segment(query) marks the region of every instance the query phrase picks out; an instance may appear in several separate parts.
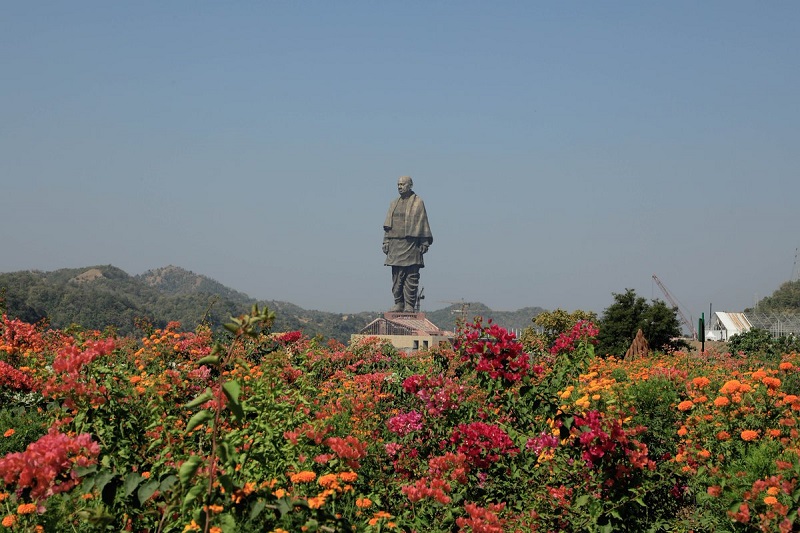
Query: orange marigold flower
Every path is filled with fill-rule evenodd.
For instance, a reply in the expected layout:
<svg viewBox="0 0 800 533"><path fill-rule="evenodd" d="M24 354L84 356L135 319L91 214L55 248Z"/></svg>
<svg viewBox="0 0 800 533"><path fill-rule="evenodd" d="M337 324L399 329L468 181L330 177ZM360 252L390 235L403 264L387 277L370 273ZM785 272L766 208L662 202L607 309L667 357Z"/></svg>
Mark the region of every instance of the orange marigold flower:
<svg viewBox="0 0 800 533"><path fill-rule="evenodd" d="M373 518L371 518L368 522L370 526L374 526L382 519L388 519L392 517L392 515L384 511L379 511L375 513L374 512Z"/></svg>
<svg viewBox="0 0 800 533"><path fill-rule="evenodd" d="M358 474L354 472L349 472L345 471L347 472L342 472L338 474L339 479L347 483L352 483L356 481L358 477Z"/></svg>
<svg viewBox="0 0 800 533"><path fill-rule="evenodd" d="M783 397L783 401L788 404L790 404L794 403L798 401L798 396L791 394L789 394Z"/></svg>
<svg viewBox="0 0 800 533"><path fill-rule="evenodd" d="M779 494L780 493L780 489L779 488L775 486L771 486L766 491L768 495L775 496Z"/></svg>
<svg viewBox="0 0 800 533"><path fill-rule="evenodd" d="M758 370L758 371L752 373L752 378L756 380L760 380L766 376L766 372L762 370Z"/></svg>
<svg viewBox="0 0 800 533"><path fill-rule="evenodd" d="M273 492L273 496L274 495L278 498L283 498L285 495L286 497L286 492L284 489L280 488Z"/></svg>
<svg viewBox="0 0 800 533"><path fill-rule="evenodd" d="M777 504L778 502L777 498L774 496L766 496L763 500L766 505L770 505L771 506Z"/></svg>
<svg viewBox="0 0 800 533"><path fill-rule="evenodd" d="M12 428L9 429L5 431L3 436L7 438L12 436L15 434L15 430Z"/></svg>
<svg viewBox="0 0 800 533"><path fill-rule="evenodd" d="M775 389L779 388L781 384L781 380L777 378L773 377L765 377L760 381L770 389Z"/></svg>
<svg viewBox="0 0 800 533"><path fill-rule="evenodd" d="M682 437L688 434L688 428L687 430L686 426L681 426L677 432L678 435Z"/></svg>
<svg viewBox="0 0 800 533"><path fill-rule="evenodd" d="M312 471L301 471L301 472L293 474L289 477L292 483L304 483L313 482L316 478L316 474Z"/></svg>
<svg viewBox="0 0 800 533"><path fill-rule="evenodd" d="M144 479L149 479L151 476L151 472L147 471L141 473L141 477Z"/></svg>
<svg viewBox="0 0 800 533"><path fill-rule="evenodd" d="M713 485L715 486L709 486L707 489L707 494L713 497L718 497L721 495L722 491L721 486L717 485Z"/></svg>
<svg viewBox="0 0 800 533"><path fill-rule="evenodd" d="M782 432L778 429L773 428L773 429L766 430L770 437L776 438L780 437L781 433Z"/></svg>
<svg viewBox="0 0 800 533"><path fill-rule="evenodd" d="M688 400L687 400L680 402L678 405L678 409L681 411L686 411L691 410L694 405L693 401Z"/></svg>
<svg viewBox="0 0 800 533"><path fill-rule="evenodd" d="M372 505L372 501L368 498L357 498L355 503L357 507L362 508L368 508Z"/></svg>
<svg viewBox="0 0 800 533"><path fill-rule="evenodd" d="M705 395L703 395L696 398L694 399L695 403L703 403L707 401L708 401L708 397Z"/></svg>
<svg viewBox="0 0 800 533"><path fill-rule="evenodd" d="M718 440L722 441L730 439L731 435L726 431L720 431L716 436Z"/></svg>
<svg viewBox="0 0 800 533"><path fill-rule="evenodd" d="M31 514L35 512L37 508L36 504L32 503L26 503L18 506L17 511L18 514L21 515Z"/></svg>
<svg viewBox="0 0 800 533"><path fill-rule="evenodd" d="M781 370L787 371L792 369L794 365L790 362L784 362L780 363L779 368Z"/></svg>
<svg viewBox="0 0 800 533"><path fill-rule="evenodd" d="M728 397L724 396L718 396L714 401L714 405L717 407L724 407L730 404L730 401Z"/></svg>
<svg viewBox="0 0 800 533"><path fill-rule="evenodd" d="M9 528L13 527L17 520L17 517L14 515L8 515L3 518L2 522L2 526Z"/></svg>
<svg viewBox="0 0 800 533"><path fill-rule="evenodd" d="M336 489L341 488L337 480L337 476L334 474L326 474L319 477L318 483L323 487L327 489Z"/></svg>
<svg viewBox="0 0 800 533"><path fill-rule="evenodd" d="M711 457L711 452L708 450L703 449L698 452L698 455L700 458L707 459Z"/></svg>
<svg viewBox="0 0 800 533"><path fill-rule="evenodd" d="M720 390L721 393L726 394L731 394L739 391L742 384L737 380L730 380L724 384Z"/></svg>
<svg viewBox="0 0 800 533"><path fill-rule="evenodd" d="M692 384L698 389L702 389L709 385L711 381L706 377L702 376L700 377L696 377L692 380Z"/></svg>
<svg viewBox="0 0 800 533"><path fill-rule="evenodd" d="M216 526L212 526L209 530L209 533L222 533L222 529L220 527Z"/></svg>
<svg viewBox="0 0 800 533"><path fill-rule="evenodd" d="M744 441L748 441L749 442L757 439L759 435L757 431L751 430L743 430L740 435L740 436Z"/></svg>
<svg viewBox="0 0 800 533"><path fill-rule="evenodd" d="M307 501L309 508L314 509L318 509L322 507L325 503L325 497L321 497L317 496L319 497L313 497L308 499Z"/></svg>

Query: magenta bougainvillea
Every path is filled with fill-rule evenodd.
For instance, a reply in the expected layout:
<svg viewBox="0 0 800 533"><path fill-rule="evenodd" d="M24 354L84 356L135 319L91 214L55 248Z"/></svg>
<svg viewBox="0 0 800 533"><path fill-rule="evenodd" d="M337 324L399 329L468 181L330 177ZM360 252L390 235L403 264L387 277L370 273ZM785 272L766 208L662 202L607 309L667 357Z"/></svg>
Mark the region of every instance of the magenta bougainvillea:
<svg viewBox="0 0 800 533"><path fill-rule="evenodd" d="M456 445L457 451L463 453L467 458L468 462L478 468L487 468L505 456L516 455L519 451L506 432L496 425L479 422L473 422L466 424L460 424L454 429L450 438L450 442Z"/></svg>
<svg viewBox="0 0 800 533"><path fill-rule="evenodd" d="M550 350L552 354L557 354L563 352L573 352L581 341L585 341L595 345L597 342L596 338L599 333L599 329L590 321L581 320L577 322L571 330L563 332L556 340Z"/></svg>
<svg viewBox="0 0 800 533"><path fill-rule="evenodd" d="M532 370L528 355L514 333L508 331L489 320L487 325L483 325L482 321L479 317L475 322L464 327L460 332L454 344L455 349L463 354L462 361L473 361L477 372L488 376L493 379L500 379L510 383L518 382ZM533 369L536 373L541 372L541 368L537 367Z"/></svg>

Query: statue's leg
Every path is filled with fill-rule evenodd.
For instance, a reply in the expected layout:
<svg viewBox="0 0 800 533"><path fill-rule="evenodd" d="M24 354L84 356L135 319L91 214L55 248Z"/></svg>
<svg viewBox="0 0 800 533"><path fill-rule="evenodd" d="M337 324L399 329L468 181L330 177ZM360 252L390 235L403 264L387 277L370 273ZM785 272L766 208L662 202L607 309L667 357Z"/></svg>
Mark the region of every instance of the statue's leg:
<svg viewBox="0 0 800 533"><path fill-rule="evenodd" d="M416 265L414 266L406 267L405 276L405 281L403 285L404 308L404 312L414 312L416 307L418 288L420 276L419 270L420 266Z"/></svg>
<svg viewBox="0 0 800 533"><path fill-rule="evenodd" d="M405 269L402 267L392 266L392 291L394 299L394 305L391 311L394 312L402 312L404 309L404 290L403 290L405 278Z"/></svg>

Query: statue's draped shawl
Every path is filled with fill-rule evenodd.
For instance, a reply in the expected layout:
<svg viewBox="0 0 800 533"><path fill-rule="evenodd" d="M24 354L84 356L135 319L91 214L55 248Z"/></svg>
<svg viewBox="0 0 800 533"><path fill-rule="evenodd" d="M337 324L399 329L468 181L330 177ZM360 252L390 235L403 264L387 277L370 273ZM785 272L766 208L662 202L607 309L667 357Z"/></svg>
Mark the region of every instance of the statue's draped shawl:
<svg viewBox="0 0 800 533"><path fill-rule="evenodd" d="M433 238L429 224L424 203L420 197L412 193L406 204L404 220L404 228L393 228L392 225L393 214L398 204L399 198L394 199L390 205L384 225L384 231L392 230L391 233L397 236L426 239L429 244L433 242Z"/></svg>

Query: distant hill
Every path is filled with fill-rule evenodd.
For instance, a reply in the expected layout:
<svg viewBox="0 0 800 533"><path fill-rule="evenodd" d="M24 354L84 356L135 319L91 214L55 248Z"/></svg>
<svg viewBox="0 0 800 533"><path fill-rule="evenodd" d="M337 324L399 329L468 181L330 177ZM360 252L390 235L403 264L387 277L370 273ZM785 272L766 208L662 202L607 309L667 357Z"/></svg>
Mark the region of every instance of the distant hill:
<svg viewBox="0 0 800 533"><path fill-rule="evenodd" d="M495 322L503 327L516 330L523 329L532 325L532 319L545 310L539 307L527 307L514 311L496 311L479 302L466 302L462 304L454 304L439 310L427 312L425 316L442 329L453 331L458 319L463 316L464 320L471 322L477 315L486 319L490 318Z"/></svg>
<svg viewBox="0 0 800 533"><path fill-rule="evenodd" d="M763 298L759 301L754 309L747 309L744 311L749 312L755 310L761 312L783 312L800 313L800 280L783 283L771 296Z"/></svg>
<svg viewBox="0 0 800 533"><path fill-rule="evenodd" d="M253 304L266 305L277 314L273 330L279 331L302 330L306 335L333 338L346 343L352 334L359 332L366 324L383 313L369 312L342 314L304 309L289 302L275 301L258 301L245 294L225 286L212 279L173 265L154 269L134 277L113 265L98 265L89 267L51 271L23 271L0 274L0 298L9 315L30 322L47 319L54 328L64 328L75 324L87 329L104 329L112 325L120 334L135 333L136 321L144 319L161 328L171 321L179 321L185 329L193 329L204 320L216 329L234 316L247 312ZM523 328L530 325L532 317L543 310L537 307L523 309L513 312L496 312L479 303L472 303L466 311L469 321L476 315L491 317L502 326L509 328ZM451 330L462 306L455 305L425 314L441 328Z"/></svg>

